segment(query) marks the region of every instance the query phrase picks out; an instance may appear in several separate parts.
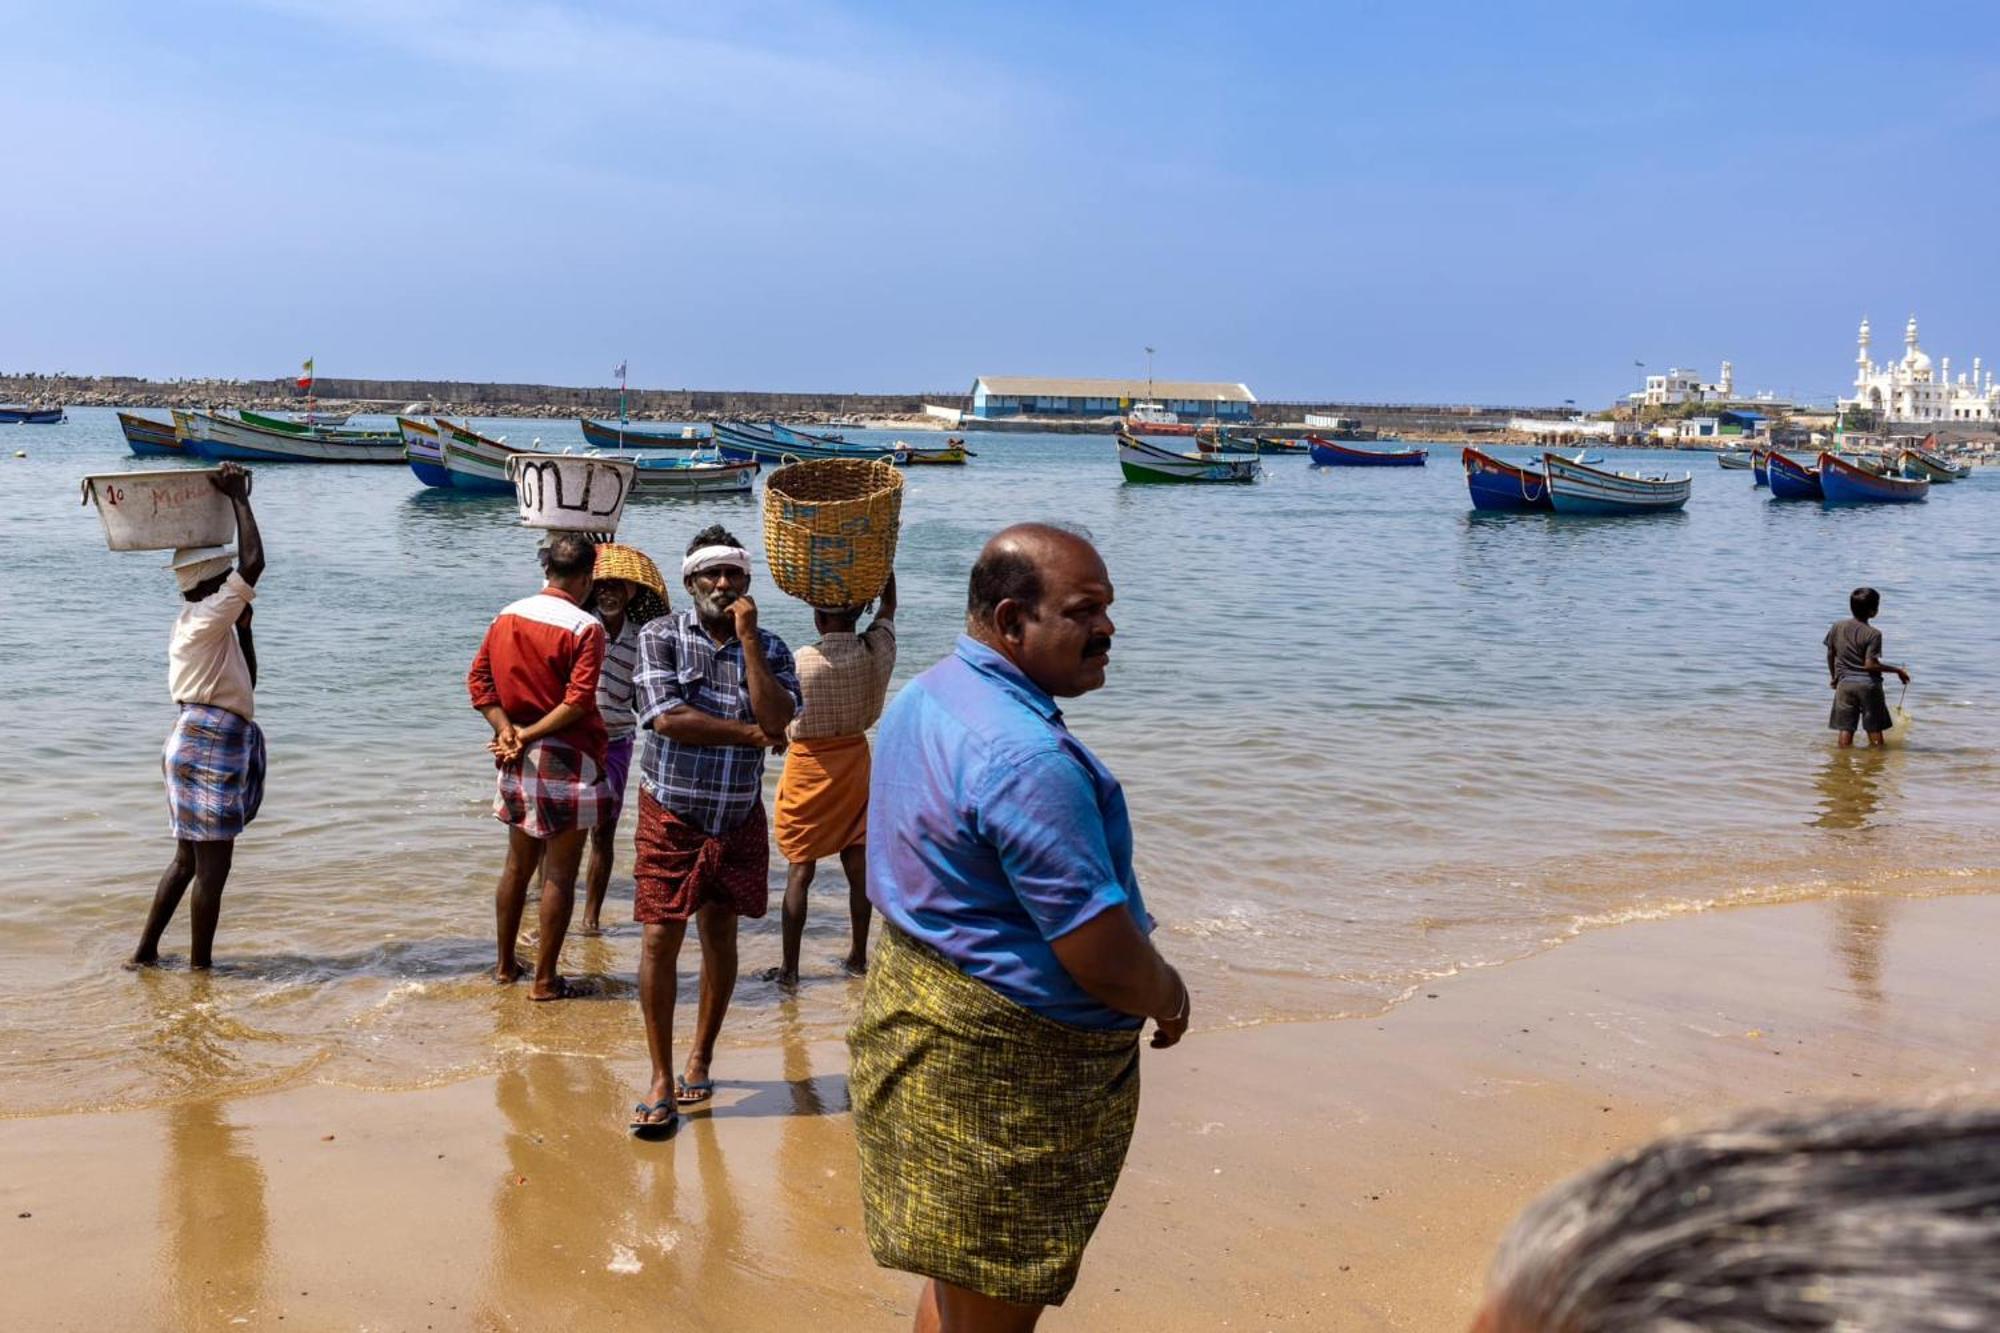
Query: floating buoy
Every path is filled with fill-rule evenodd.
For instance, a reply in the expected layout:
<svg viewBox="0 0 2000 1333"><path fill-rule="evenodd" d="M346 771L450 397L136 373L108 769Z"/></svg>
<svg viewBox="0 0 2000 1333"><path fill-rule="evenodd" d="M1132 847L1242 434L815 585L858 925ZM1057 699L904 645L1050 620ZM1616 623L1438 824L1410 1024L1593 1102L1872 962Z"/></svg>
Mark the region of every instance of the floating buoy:
<svg viewBox="0 0 2000 1333"><path fill-rule="evenodd" d="M27 457L27 451L23 450L15 450L14 457L18 459L23 459Z"/></svg>

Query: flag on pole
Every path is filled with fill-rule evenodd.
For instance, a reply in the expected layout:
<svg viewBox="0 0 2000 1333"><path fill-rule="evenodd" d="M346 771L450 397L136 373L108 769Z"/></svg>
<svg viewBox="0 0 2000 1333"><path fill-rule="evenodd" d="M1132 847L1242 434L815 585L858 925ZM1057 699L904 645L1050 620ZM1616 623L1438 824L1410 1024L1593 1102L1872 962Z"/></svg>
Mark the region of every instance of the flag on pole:
<svg viewBox="0 0 2000 1333"><path fill-rule="evenodd" d="M627 362L622 360L614 369L613 374L622 381L627 377Z"/></svg>
<svg viewBox="0 0 2000 1333"><path fill-rule="evenodd" d="M304 390L310 390L314 381L314 358L310 356L303 361L301 372L296 382L299 389Z"/></svg>

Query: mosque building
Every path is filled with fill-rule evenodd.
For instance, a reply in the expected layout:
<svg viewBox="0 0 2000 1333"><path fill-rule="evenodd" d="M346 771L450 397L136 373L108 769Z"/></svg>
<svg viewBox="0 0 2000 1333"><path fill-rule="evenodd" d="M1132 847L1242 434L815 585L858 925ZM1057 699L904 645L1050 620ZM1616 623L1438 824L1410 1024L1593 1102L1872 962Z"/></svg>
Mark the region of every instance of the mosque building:
<svg viewBox="0 0 2000 1333"><path fill-rule="evenodd" d="M1864 318L1860 325L1853 396L1841 399L1841 407L1873 411L1885 422L1927 423L2000 421L2000 388L1979 357L1973 358L1970 374L1961 371L1956 381L1952 380L1950 358L1940 358L1934 370L1932 358L1919 347L1917 318L1910 316L1904 335L1905 352L1899 361L1878 365L1870 357L1871 334L1869 321Z"/></svg>

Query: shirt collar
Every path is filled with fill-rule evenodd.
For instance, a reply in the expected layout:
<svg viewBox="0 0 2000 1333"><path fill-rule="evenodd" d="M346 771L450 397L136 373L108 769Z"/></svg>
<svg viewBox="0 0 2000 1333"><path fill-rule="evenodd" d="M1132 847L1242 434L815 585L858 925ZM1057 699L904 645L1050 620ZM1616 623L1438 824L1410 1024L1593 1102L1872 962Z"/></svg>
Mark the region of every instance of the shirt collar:
<svg viewBox="0 0 2000 1333"><path fill-rule="evenodd" d="M1049 694L1033 682L1002 654L968 635L960 634L956 644L956 654L973 669L988 677L1047 719L1060 722L1062 715L1060 708Z"/></svg>
<svg viewBox="0 0 2000 1333"><path fill-rule="evenodd" d="M545 585L541 591L542 595L551 596L567 602L573 605L580 605L578 599L561 589L552 585Z"/></svg>

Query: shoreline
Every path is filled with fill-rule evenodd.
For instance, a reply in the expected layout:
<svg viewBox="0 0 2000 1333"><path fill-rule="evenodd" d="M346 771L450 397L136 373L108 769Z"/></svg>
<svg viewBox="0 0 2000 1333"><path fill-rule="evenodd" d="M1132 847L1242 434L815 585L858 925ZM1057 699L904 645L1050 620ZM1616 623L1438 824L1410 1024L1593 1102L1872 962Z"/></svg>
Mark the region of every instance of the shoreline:
<svg viewBox="0 0 2000 1333"><path fill-rule="evenodd" d="M1468 1322L1491 1248L1520 1206L1556 1180L1654 1134L1664 1121L1812 1097L1924 1095L1958 1088L2000 1093L2000 977L1981 945L2000 925L2000 882L1937 899L1867 894L1706 912L1591 931L1523 959L1445 977L1380 1016L1198 1031L1176 1051L1145 1053L1145 1101L1127 1169L1070 1301L1048 1327L1162 1330L1219 1326L1450 1329ZM94 1327L138 1308L174 1312L160 1322L275 1327L517 1327L598 1317L615 1326L654 1321L663 1307L690 1327L906 1328L915 1281L875 1269L862 1242L841 1044L800 1038L718 1052L721 1098L668 1144L632 1144L622 1126L642 1069L636 1012L630 1056L606 1059L535 1050L507 1071L410 1092L316 1086L134 1111L31 1116L0 1121L0 1200L15 1238L0 1265L32 1327Z"/></svg>

